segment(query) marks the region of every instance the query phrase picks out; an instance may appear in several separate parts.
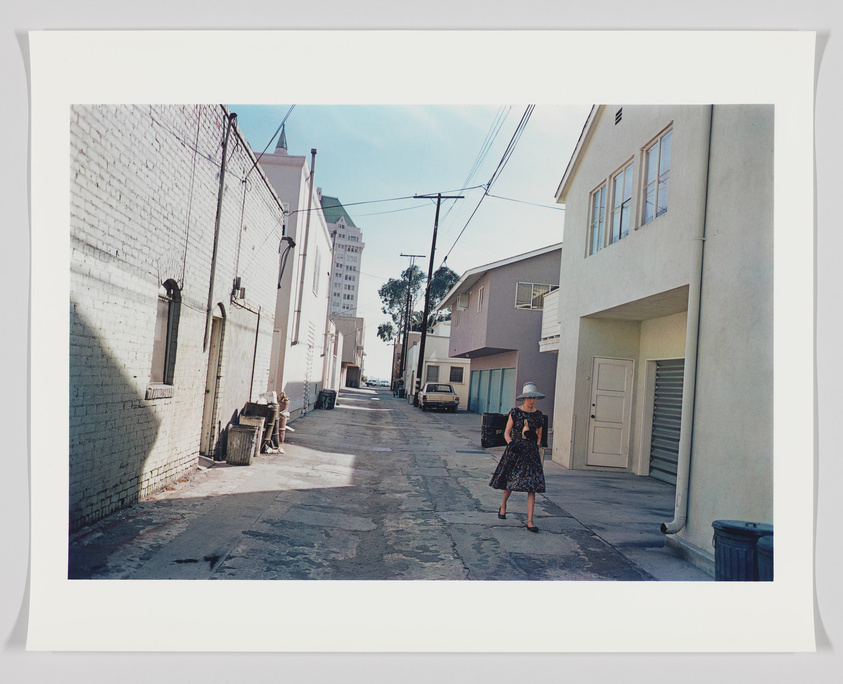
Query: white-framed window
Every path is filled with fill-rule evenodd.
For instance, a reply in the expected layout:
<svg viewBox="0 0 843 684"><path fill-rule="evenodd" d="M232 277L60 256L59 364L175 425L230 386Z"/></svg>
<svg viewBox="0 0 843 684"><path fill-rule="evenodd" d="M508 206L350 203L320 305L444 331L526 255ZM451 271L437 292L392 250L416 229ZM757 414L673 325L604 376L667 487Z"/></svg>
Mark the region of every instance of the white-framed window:
<svg viewBox="0 0 843 684"><path fill-rule="evenodd" d="M643 208L642 225L645 225L666 212L668 207L668 196L670 172L670 163L672 139L672 129L660 135L644 152L644 172L645 176L643 196Z"/></svg>
<svg viewBox="0 0 843 684"><path fill-rule="evenodd" d="M543 306L544 296L548 293L558 289L558 285L518 282L516 292L515 309L522 309L542 310Z"/></svg>
<svg viewBox="0 0 843 684"><path fill-rule="evenodd" d="M484 293L485 287L480 287L478 291L477 304L477 312L482 312Z"/></svg>
<svg viewBox="0 0 843 684"><path fill-rule="evenodd" d="M426 378L426 382L439 382L439 365L428 365L427 368Z"/></svg>
<svg viewBox="0 0 843 684"><path fill-rule="evenodd" d="M611 213L611 226L610 243L613 243L628 235L630 227L632 195L633 162L631 161L611 177L612 194Z"/></svg>
<svg viewBox="0 0 843 684"><path fill-rule="evenodd" d="M160 288L157 301L157 311L154 335L152 359L150 377L150 384L173 384L180 313L180 306L181 298L179 289L174 281L168 280Z"/></svg>
<svg viewBox="0 0 843 684"><path fill-rule="evenodd" d="M605 234L606 184L604 183L598 188L592 192L591 196L590 209L588 251L588 255L592 255L598 251L604 246Z"/></svg>

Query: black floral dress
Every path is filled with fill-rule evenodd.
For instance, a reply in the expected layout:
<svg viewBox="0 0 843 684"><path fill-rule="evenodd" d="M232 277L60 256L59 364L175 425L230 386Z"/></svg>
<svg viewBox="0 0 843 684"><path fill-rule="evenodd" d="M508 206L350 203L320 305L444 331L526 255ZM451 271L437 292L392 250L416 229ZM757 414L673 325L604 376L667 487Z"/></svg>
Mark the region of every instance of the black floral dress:
<svg viewBox="0 0 843 684"><path fill-rule="evenodd" d="M507 446L490 481L490 486L496 489L526 492L545 492L545 481L538 441L523 437L525 421L528 425L528 430L535 432L543 426L542 413L538 410L527 412L516 407L509 412L513 422L511 441Z"/></svg>

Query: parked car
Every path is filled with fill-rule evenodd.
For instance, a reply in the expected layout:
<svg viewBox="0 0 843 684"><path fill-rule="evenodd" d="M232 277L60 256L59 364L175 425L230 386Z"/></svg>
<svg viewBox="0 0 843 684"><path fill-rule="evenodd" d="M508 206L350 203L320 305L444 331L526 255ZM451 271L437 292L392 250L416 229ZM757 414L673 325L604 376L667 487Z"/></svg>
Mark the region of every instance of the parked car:
<svg viewBox="0 0 843 684"><path fill-rule="evenodd" d="M450 384L434 383L426 383L422 391L419 396L419 406L423 411L436 408L441 408L456 413L459 403L459 398Z"/></svg>

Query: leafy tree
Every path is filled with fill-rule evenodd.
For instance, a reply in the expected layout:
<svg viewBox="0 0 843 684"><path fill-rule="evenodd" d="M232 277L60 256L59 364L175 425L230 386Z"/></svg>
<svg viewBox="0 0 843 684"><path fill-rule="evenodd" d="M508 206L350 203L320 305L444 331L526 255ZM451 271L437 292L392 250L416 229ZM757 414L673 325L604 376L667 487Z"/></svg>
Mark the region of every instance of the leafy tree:
<svg viewBox="0 0 843 684"><path fill-rule="evenodd" d="M386 342L390 342L397 337L395 329L392 323L388 322L387 323L383 323L378 326L377 335L379 338Z"/></svg>
<svg viewBox="0 0 843 684"><path fill-rule="evenodd" d="M442 299L452 288L459 280L458 274L444 265L434 272L430 288L430 311L428 327L430 330L436 322L450 320L450 313L435 313L435 308Z"/></svg>
<svg viewBox="0 0 843 684"><path fill-rule="evenodd" d="M400 279L390 279L377 291L381 299L383 313L390 315L392 321L379 325L377 334L379 338L387 342L400 339L404 326L404 318L406 313L407 291L412 276L410 331L421 332L422 326L425 285L428 278L419 266L413 265L402 272ZM450 320L449 314L434 313L435 307L459 279L457 273L443 265L435 272L431 281L430 296L430 310L428 330L438 321ZM416 305L420 306L421 310L416 310Z"/></svg>
<svg viewBox="0 0 843 684"><path fill-rule="evenodd" d="M378 329L378 337L386 342L398 339L403 328L406 309L408 287L410 291L411 302L410 307L413 312L415 303L421 293L426 276L418 266L414 265L404 270L399 279L390 278L378 291L382 304L382 312L389 315L393 322L381 324Z"/></svg>

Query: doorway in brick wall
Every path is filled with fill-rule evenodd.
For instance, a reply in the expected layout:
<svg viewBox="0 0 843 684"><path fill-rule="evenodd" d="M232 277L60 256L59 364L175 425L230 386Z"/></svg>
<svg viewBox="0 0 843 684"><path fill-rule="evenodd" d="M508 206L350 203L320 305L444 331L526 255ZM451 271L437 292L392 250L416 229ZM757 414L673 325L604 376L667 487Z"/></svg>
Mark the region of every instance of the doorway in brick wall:
<svg viewBox="0 0 843 684"><path fill-rule="evenodd" d="M210 458L215 458L216 444L219 438L219 428L217 424L218 401L220 393L220 384L222 372L222 352L224 333L224 318L218 313L213 316L210 334L210 340L205 390L201 439L200 444L200 453Z"/></svg>

